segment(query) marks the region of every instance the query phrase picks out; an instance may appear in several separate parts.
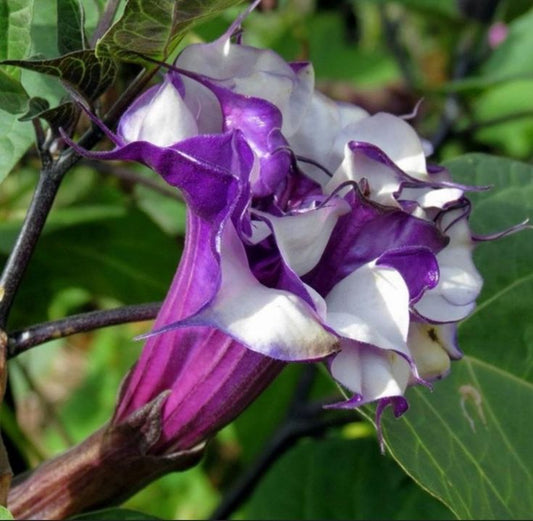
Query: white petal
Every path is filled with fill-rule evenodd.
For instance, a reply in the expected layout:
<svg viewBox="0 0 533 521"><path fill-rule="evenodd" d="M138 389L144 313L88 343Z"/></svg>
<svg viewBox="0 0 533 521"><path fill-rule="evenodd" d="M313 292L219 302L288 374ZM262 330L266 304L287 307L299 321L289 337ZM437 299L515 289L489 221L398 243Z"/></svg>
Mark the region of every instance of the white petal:
<svg viewBox="0 0 533 521"><path fill-rule="evenodd" d="M394 195L399 190L400 182L399 178L393 170L385 165L368 157L361 153L354 153L350 148L348 144L345 145L345 156L341 165L325 188L325 193L331 193L342 183L348 181L353 181L360 182L364 177L368 182L370 191L369 198L374 201L384 205L400 207Z"/></svg>
<svg viewBox="0 0 533 521"><path fill-rule="evenodd" d="M405 359L396 353L392 352L382 352L371 349L350 345L343 344L341 352L336 355L330 366L332 376L340 383L353 392L361 395L365 403L382 398L403 395L408 383L411 371L409 365Z"/></svg>
<svg viewBox="0 0 533 521"><path fill-rule="evenodd" d="M345 200L338 198L332 198L328 203L320 208L299 214L280 217L267 216L272 225L277 245L286 264L298 275L304 275L313 269L320 259L328 242L339 217L350 211L350 206Z"/></svg>
<svg viewBox="0 0 533 521"><path fill-rule="evenodd" d="M250 239L250 244L257 244L261 242L272 234L272 231L266 222L261 220L252 220L251 225L252 231L252 235Z"/></svg>
<svg viewBox="0 0 533 521"><path fill-rule="evenodd" d="M369 116L368 112L360 107L350 103L337 102L337 106L339 111L339 118L340 128L344 128L348 126L356 123Z"/></svg>
<svg viewBox="0 0 533 521"><path fill-rule="evenodd" d="M426 161L423 147L419 137L411 126L400 118L387 113L380 113L361 120L357 123L347 128L345 132L349 138L348 140L368 142L382 149L393 162L401 169L416 178L427 180Z"/></svg>
<svg viewBox="0 0 533 521"><path fill-rule="evenodd" d="M340 281L326 297L326 301L328 309L327 324L342 336L384 349L394 350L409 355L406 343L409 324L409 292L407 286L399 272L387 266L377 266L374 261L364 265Z"/></svg>
<svg viewBox="0 0 533 521"><path fill-rule="evenodd" d="M178 91L167 76L164 82L154 94L139 99L145 102L132 107L122 118L119 132L126 142L139 141L147 141L155 145L164 147L193 136L198 135L198 128L196 120Z"/></svg>
<svg viewBox="0 0 533 521"><path fill-rule="evenodd" d="M319 92L315 92L306 108L303 120L296 133L287 137L295 154L316 161L331 172L335 171L343 160L344 142L338 148L334 147L336 137L340 130L340 115L338 104L328 98ZM323 171L311 165L302 162L299 166L311 178L320 183L325 180Z"/></svg>
<svg viewBox="0 0 533 521"><path fill-rule="evenodd" d="M437 292L438 287L431 290L426 291L422 298L415 304L416 311L423 317L432 321L445 323L450 322L457 322L467 317L475 308L475 302L461 306L455 305L447 301L441 294Z"/></svg>
<svg viewBox="0 0 533 521"><path fill-rule="evenodd" d="M320 324L318 315L302 299L287 291L268 288L260 284L250 272L244 250L232 225L228 223L223 236L221 250L222 285L213 303L197 317L197 322L204 321L219 328L254 351L282 360L303 360L318 359L338 349L338 339Z"/></svg>
<svg viewBox="0 0 533 521"><path fill-rule="evenodd" d="M463 217L457 221L447 230L447 234L450 238L450 242L437 256L440 269L440 277L438 285L425 293L421 300L415 305L415 309L423 316L431 320L446 322L456 321L464 318L475 308L475 300L479 294L483 281L472 260L473 243L471 237L467 219ZM459 211L447 213L446 218L450 220L457 217Z"/></svg>

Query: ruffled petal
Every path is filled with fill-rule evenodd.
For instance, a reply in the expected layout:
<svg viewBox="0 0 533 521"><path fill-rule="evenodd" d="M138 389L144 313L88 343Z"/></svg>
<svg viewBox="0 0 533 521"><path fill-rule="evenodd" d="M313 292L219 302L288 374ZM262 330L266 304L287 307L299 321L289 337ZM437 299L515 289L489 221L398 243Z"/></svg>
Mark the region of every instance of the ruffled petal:
<svg viewBox="0 0 533 521"><path fill-rule="evenodd" d="M427 289L431 289L437 285L439 278L439 266L435 254L426 247L407 247L387 252L378 259L377 264L390 266L396 270L401 274L409 289L410 301L412 303L420 299L422 295Z"/></svg>
<svg viewBox="0 0 533 521"><path fill-rule="evenodd" d="M199 73L208 77L236 93L264 99L279 108L283 116L283 125L282 130L285 135L291 135L299 125L313 91L314 81L314 73L311 65L299 67L296 71L275 52L229 42L231 34L227 33L214 42L206 44L196 44L188 46L179 56L176 65L180 68Z"/></svg>
<svg viewBox="0 0 533 521"><path fill-rule="evenodd" d="M467 217L462 209L446 212L442 225L450 239L449 245L436 256L440 267L440 280L436 287L426 292L422 298L415 306L416 311L422 316L431 321L440 322L454 322L464 318L475 308L475 300L479 294L483 281L472 260L473 243L468 225ZM446 229L446 223L450 223Z"/></svg>
<svg viewBox="0 0 533 521"><path fill-rule="evenodd" d="M253 196L262 197L273 194L288 175L292 160L288 144L281 132L282 116L277 107L263 99L236 94L227 89L212 85L211 89L217 97L221 105L223 116L223 132L229 132L237 130L241 132L259 160L259 166L256 178L250 179Z"/></svg>
<svg viewBox="0 0 533 521"><path fill-rule="evenodd" d="M323 295L327 294L335 284L361 266L379 257L388 251L393 251L408 247L425 247L435 254L442 250L449 240L431 223L411 216L401 211L384 211L367 202L356 193L351 201L352 209L350 213L340 217L322 257L316 267L304 278L305 282L314 287Z"/></svg>
<svg viewBox="0 0 533 521"><path fill-rule="evenodd" d="M304 213L279 217L271 216L261 212L256 212L272 225L277 245L286 264L298 275L303 275L315 267L323 253L339 217L350 211L350 206L345 200L338 198L332 198L329 202L319 208L307 211Z"/></svg>
<svg viewBox="0 0 533 521"><path fill-rule="evenodd" d="M338 283L326 297L327 311L327 324L341 336L386 350L392 350L402 353L409 358L409 353L406 343L409 325L409 290L403 278L399 272L387 266L381 266L372 261L359 268Z"/></svg>
<svg viewBox="0 0 533 521"><path fill-rule="evenodd" d="M344 143L354 141L370 143L384 152L398 167L409 175L421 180L428 180L424 150L419 137L410 125L398 117L385 113L379 113L360 120L352 125L347 126L342 132Z"/></svg>
<svg viewBox="0 0 533 521"><path fill-rule="evenodd" d="M357 406L380 399L398 396L402 396L408 384L411 371L409 364L403 357L392 351L383 351L367 346L363 346L348 340L343 340L341 351L335 355L330 365L331 374L339 383L354 393L358 397Z"/></svg>
<svg viewBox="0 0 533 521"><path fill-rule="evenodd" d="M345 145L344 160L332 178L327 184L325 188L326 193L333 193L343 182L352 181L359 183L364 179L366 184L365 195L371 200L382 205L400 208L397 197L403 183L413 181L394 165L388 158L380 157L382 152L371 144L352 141Z"/></svg>

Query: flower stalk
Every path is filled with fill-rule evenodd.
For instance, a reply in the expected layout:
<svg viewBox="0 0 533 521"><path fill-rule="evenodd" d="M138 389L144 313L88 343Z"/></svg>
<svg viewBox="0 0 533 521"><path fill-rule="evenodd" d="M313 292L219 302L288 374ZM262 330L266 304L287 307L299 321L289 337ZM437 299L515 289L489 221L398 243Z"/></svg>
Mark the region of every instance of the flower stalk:
<svg viewBox="0 0 533 521"><path fill-rule="evenodd" d="M155 479L170 472L184 470L198 463L202 456L205 444L201 443L191 449L158 456L151 454L150 449L161 436L161 407L167 396L162 395L138 411L121 424L104 426L74 448L46 462L30 473L16 477L8 499L8 507L16 519L63 519L84 511L120 503Z"/></svg>

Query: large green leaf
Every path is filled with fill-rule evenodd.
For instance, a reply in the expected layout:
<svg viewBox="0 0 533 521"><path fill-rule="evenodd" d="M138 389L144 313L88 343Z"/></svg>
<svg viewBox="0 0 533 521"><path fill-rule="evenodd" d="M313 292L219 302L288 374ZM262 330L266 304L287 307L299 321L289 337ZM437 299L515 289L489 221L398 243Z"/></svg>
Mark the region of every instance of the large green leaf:
<svg viewBox="0 0 533 521"><path fill-rule="evenodd" d="M530 321L533 296L533 230L526 231L477 247L475 262L485 279L485 285L476 310L459 328L459 342L467 357L453 365L451 374L445 381L437 382L433 394L424 389L413 389L408 395L411 407L401 420L395 420L386 414L383 422L386 441L393 455L411 476L423 486L442 499L459 518L466 519L512 519L529 517L533 511L533 452L530 445L530 433L533 427L533 327ZM516 161L477 154L473 154L451 161L447 165L456 180L467 184L495 185L490 192L471 194L474 205L471 224L475 232L487 233L510 226L533 214L533 167Z"/></svg>
<svg viewBox="0 0 533 521"><path fill-rule="evenodd" d="M19 59L27 56L31 46L31 24L34 0L3 0L0 4L0 34L3 36L0 39L0 61L10 59ZM17 78L21 75L15 68L6 68L7 72Z"/></svg>
<svg viewBox="0 0 533 521"><path fill-rule="evenodd" d="M84 30L84 12L83 8L78 0L56 0L57 12L57 42L59 53L62 55L75 51L85 49L86 41Z"/></svg>
<svg viewBox="0 0 533 521"><path fill-rule="evenodd" d="M213 15L220 11L241 1L242 0L163 0L156 2L149 0L128 0L123 15L98 42L97 49L97 54L103 56L113 56L124 60L135 61L143 61L138 55L143 55L154 59L163 60L173 52L185 32L195 23Z"/></svg>
<svg viewBox="0 0 533 521"><path fill-rule="evenodd" d="M26 109L28 103L29 97L21 83L16 79L7 74L2 70L0 70L0 110L3 110L12 114L18 114L22 112Z"/></svg>
<svg viewBox="0 0 533 521"><path fill-rule="evenodd" d="M249 503L246 513L246 519L448 519L451 513L440 503L419 488L387 457L381 455L376 439L331 439L302 441L292 450L276 462L257 488Z"/></svg>
<svg viewBox="0 0 533 521"><path fill-rule="evenodd" d="M0 182L2 181L33 141L33 130L30 124L21 125L13 113L23 112L25 105L25 96L24 89L18 82L20 75L20 70L15 67L3 67L0 73ZM0 3L0 55L0 60L11 59L20 59L28 54L31 44L31 37L30 32L33 7L33 0L5 0ZM9 110L12 114L4 111ZM8 77L12 78L11 82Z"/></svg>
<svg viewBox="0 0 533 521"><path fill-rule="evenodd" d="M451 377L435 385L435 391L431 393L424 389L417 389L409 394L410 410L402 420L393 420L389 414L384 421L384 431L393 455L422 486L441 498L460 519L527 519L533 510L533 452L530 445L530 438L533 386L504 370L468 355L462 362L454 365Z"/></svg>

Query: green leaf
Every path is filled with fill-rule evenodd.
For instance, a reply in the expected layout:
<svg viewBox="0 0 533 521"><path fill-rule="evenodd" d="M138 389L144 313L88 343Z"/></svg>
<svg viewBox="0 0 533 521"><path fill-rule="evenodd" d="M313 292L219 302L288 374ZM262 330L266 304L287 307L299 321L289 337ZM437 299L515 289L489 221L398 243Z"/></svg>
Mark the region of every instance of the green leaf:
<svg viewBox="0 0 533 521"><path fill-rule="evenodd" d="M84 30L84 11L82 6L78 0L56 0L57 12L57 44L59 53L62 55L75 51L86 49L86 40Z"/></svg>
<svg viewBox="0 0 533 521"><path fill-rule="evenodd" d="M242 0L163 0L156 2L149 0L128 0L123 15L108 31L99 41L96 48L98 56L110 56L127 61L142 62L141 55L158 60L164 60L173 52L184 34L193 24L213 15L224 9L240 2Z"/></svg>
<svg viewBox="0 0 533 521"><path fill-rule="evenodd" d="M49 102L45 99L40 97L34 97L30 99L27 105L27 110L25 114L19 118L19 121L29 121L37 117L42 113L46 111L50 108Z"/></svg>
<svg viewBox="0 0 533 521"><path fill-rule="evenodd" d="M4 72L5 71L0 70L0 109L8 112L12 114L18 114L26 110L29 98L29 97L21 83Z"/></svg>
<svg viewBox="0 0 533 521"><path fill-rule="evenodd" d="M14 518L10 511L6 508L5 507L0 505L0 520L13 520Z"/></svg>
<svg viewBox="0 0 533 521"><path fill-rule="evenodd" d="M5 0L0 3L0 33L2 37L0 40L0 61L11 59L18 59L26 57L31 47L31 25L34 0ZM19 71L13 68L7 68L6 72L16 78L20 76Z"/></svg>
<svg viewBox="0 0 533 521"><path fill-rule="evenodd" d="M62 128L67 131L77 120L79 113L79 108L72 102L63 103L56 107L48 108L48 102L40 98L32 98L30 101L30 107L26 114L19 118L20 121L27 121L38 117L44 119L49 125L55 135L60 136L59 129Z"/></svg>
<svg viewBox="0 0 533 521"><path fill-rule="evenodd" d="M448 519L451 513L441 504L416 486L394 463L390 458L381 455L376 438L358 439L329 439L301 441L293 450L277 460L254 492L246 511L245 519Z"/></svg>
<svg viewBox="0 0 533 521"><path fill-rule="evenodd" d="M87 101L92 101L98 98L109 86L114 80L116 73L116 64L111 58L97 58L93 50L73 52L55 59L43 60L9 60L3 63L17 66L56 77L83 96Z"/></svg>
<svg viewBox="0 0 533 521"><path fill-rule="evenodd" d="M145 514L144 513L132 510L119 508L109 508L105 509L86 513L69 518L72 520L118 520L122 521L149 520L157 520L159 518Z"/></svg>
<svg viewBox="0 0 533 521"><path fill-rule="evenodd" d="M34 140L34 134L31 125L26 124L22 125L17 121L16 114L24 111L28 96L23 93L24 87L17 83L20 78L20 71L17 67L1 67L0 76L0 110L0 133L0 183L3 180ZM31 45L31 24L34 0L3 0L0 4L0 61L8 59L19 59L27 56ZM13 78L11 83L7 77Z"/></svg>
<svg viewBox="0 0 533 521"><path fill-rule="evenodd" d="M31 124L18 121L17 116L0 110L0 183L5 178L34 140L33 130Z"/></svg>
<svg viewBox="0 0 533 521"><path fill-rule="evenodd" d="M441 382L436 382L433 394L422 388L412 389L408 394L411 409L398 421L384 414L383 423L386 441L393 455L410 475L425 488L442 499L460 519L513 519L530 517L533 507L533 453L530 446L533 413L533 327L531 323L531 304L533 297L533 230L526 230L494 242L479 245L475 255L475 262L486 282L474 312L459 328L459 342L467 357L452 365L451 375ZM477 154L471 154L446 163L456 181L470 184L495 185L490 192L471 194L473 202L472 226L475 232L487 233L503 229L533 214L533 167L516 161Z"/></svg>

